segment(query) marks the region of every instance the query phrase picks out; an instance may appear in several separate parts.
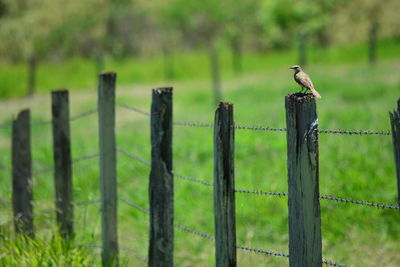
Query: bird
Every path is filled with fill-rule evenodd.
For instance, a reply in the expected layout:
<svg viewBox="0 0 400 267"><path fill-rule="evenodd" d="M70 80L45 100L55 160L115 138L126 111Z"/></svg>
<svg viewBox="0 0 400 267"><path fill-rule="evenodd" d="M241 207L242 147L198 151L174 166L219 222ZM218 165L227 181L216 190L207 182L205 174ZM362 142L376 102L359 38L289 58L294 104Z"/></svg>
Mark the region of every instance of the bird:
<svg viewBox="0 0 400 267"><path fill-rule="evenodd" d="M321 98L320 94L315 90L312 82L309 76L303 71L299 65L294 65L289 68L294 70L294 79L302 88L303 89L299 92L303 94L303 90L310 90L314 97L319 98Z"/></svg>

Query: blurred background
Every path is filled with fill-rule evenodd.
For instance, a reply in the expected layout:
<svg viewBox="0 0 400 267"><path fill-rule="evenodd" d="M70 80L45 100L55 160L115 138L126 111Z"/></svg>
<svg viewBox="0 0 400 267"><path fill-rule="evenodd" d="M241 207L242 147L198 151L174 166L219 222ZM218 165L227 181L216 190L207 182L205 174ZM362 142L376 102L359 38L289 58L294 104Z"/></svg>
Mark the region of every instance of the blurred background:
<svg viewBox="0 0 400 267"><path fill-rule="evenodd" d="M287 67L299 63L310 76L322 99L317 100L319 128L323 130L350 130L391 131L388 111L393 110L400 95L400 0L83 0L0 0L0 184L0 266L44 266L99 266L101 241L99 198L98 136L97 95L98 74L103 71L117 71L116 139L118 147L148 162L151 156L149 118L143 115L150 110L152 88L172 85L174 89L174 121L212 123L214 118L215 102L221 100L234 102L234 116L236 125L284 128L286 119L284 96L301 88L293 81L293 71ZM320 194L397 206L398 195L391 135L345 135L320 133L319 138ZM321 200L323 258L348 266L399 266L400 227L398 210ZM73 201L91 204L75 206L75 246L65 248L55 234L53 158L50 90L67 87L70 91L71 139L73 166ZM278 131L254 131L238 129L235 133L235 181L237 189L287 193L286 133ZM11 203L11 120L22 108L31 108L31 125L35 243L17 242L13 231ZM236 194L237 243L244 246L283 253L288 252L288 223L287 198L252 194ZM174 172L208 182L213 183L213 128L174 126ZM175 177L174 184L175 223L210 235L214 234L213 191L208 187ZM149 221L147 215L122 202L118 202L118 224L121 266L146 266ZM117 159L118 196L148 209L148 183L149 167L119 152ZM175 229L175 266L215 266L214 241ZM238 250L238 266L288 266L288 259Z"/></svg>
<svg viewBox="0 0 400 267"><path fill-rule="evenodd" d="M68 1L54 0L0 0L0 98L21 96L62 86L74 89L80 89L95 86L98 72L112 69L120 74L120 83L127 84L144 82L167 81L211 78L214 90L220 91L222 78L276 66L277 62L297 63L302 65L352 61L356 59L373 63L383 57L391 56L390 51L378 53L379 45L381 50L390 49L398 51L400 37L399 0L297 0L203 0L165 0L161 1L129 0L72 0ZM347 53L334 53L337 47L347 47Z"/></svg>

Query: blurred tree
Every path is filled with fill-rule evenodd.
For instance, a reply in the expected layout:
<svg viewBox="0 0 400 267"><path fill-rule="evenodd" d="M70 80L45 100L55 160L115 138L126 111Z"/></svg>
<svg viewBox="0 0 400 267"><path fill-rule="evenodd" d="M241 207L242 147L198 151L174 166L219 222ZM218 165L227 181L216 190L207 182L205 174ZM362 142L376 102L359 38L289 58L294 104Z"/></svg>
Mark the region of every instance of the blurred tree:
<svg viewBox="0 0 400 267"><path fill-rule="evenodd" d="M33 94L35 90L35 81L37 61L38 57L43 53L42 44L45 38L54 25L60 22L60 17L53 13L46 12L53 7L54 2L33 0L32 1L22 0L13 1L9 0L2 1L4 9L8 11L7 14L1 17L0 37L2 41L0 44L0 52L3 57L13 60L24 60L28 62L28 94Z"/></svg>
<svg viewBox="0 0 400 267"><path fill-rule="evenodd" d="M292 46L294 41L298 39L299 57L299 62L304 65L307 61L306 47L309 40L315 40L319 45L326 46L330 44L330 33L327 28L337 10L346 0L304 0L300 1L292 0L264 0L262 7L263 13L260 17L260 21L264 28L266 34L269 38L269 43L272 48L288 48Z"/></svg>
<svg viewBox="0 0 400 267"><path fill-rule="evenodd" d="M217 104L222 99L221 90L220 66L217 45L219 39L226 19L226 14L224 11L224 1L205 0L201 1L193 0L171 0L167 13L171 21L182 33L186 42L193 45L198 44L198 43L206 46L209 56L212 84L214 95L214 100Z"/></svg>
<svg viewBox="0 0 400 267"><path fill-rule="evenodd" d="M250 38L250 33L254 31L257 27L258 20L257 19L257 11L260 5L260 0L225 0L225 4L223 10L226 15L226 26L224 30L226 36L232 52L232 57L233 69L236 74L240 74L242 71L242 54L243 44L244 38Z"/></svg>

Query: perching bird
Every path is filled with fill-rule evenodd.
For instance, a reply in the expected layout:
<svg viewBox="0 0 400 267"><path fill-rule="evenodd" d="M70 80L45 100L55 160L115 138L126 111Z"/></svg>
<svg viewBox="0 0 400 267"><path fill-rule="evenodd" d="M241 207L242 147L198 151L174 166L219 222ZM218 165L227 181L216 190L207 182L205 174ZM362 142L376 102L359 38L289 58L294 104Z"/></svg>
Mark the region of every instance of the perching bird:
<svg viewBox="0 0 400 267"><path fill-rule="evenodd" d="M312 82L308 75L303 71L299 65L294 65L289 68L294 70L294 79L302 88L301 93L302 93L304 89L309 90L310 90L313 95L317 98L321 98L320 94L315 90Z"/></svg>

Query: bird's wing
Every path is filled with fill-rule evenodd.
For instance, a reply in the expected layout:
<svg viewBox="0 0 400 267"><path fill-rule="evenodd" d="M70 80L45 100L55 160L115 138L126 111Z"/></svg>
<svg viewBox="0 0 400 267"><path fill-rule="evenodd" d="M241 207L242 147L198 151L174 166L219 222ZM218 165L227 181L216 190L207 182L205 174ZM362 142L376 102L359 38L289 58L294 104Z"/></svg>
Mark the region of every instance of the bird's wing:
<svg viewBox="0 0 400 267"><path fill-rule="evenodd" d="M307 74L305 72L301 71L302 72L297 73L296 77L296 81L302 85L304 87L308 89L314 88L313 84L311 80Z"/></svg>

